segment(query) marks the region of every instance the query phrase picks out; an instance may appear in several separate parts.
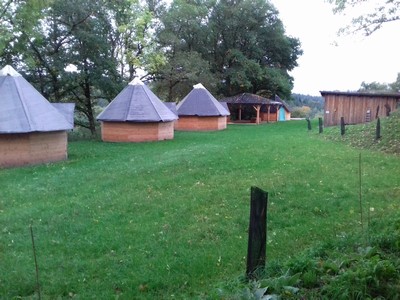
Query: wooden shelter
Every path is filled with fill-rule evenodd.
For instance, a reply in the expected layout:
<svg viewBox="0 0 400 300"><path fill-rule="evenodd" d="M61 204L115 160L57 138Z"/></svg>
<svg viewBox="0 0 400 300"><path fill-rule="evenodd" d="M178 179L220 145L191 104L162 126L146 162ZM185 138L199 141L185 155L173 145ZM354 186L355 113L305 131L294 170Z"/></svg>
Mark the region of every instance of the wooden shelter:
<svg viewBox="0 0 400 300"><path fill-rule="evenodd" d="M174 135L174 122L178 117L139 79L135 78L116 97L104 110L97 118L101 123L101 133L103 141L112 142L136 142L155 141L173 139Z"/></svg>
<svg viewBox="0 0 400 300"><path fill-rule="evenodd" d="M389 115L391 111L397 110L400 100L400 93L375 93L353 92L321 91L321 95L323 96L325 101L324 118L324 126L330 126L339 125L341 121L341 117L343 117L346 124L358 124L372 121L380 117Z"/></svg>
<svg viewBox="0 0 400 300"><path fill-rule="evenodd" d="M63 103L57 104L48 102L37 90L10 66L6 66L0 72L0 168L21 166L52 162L63 160L67 159L67 131L73 129L73 123L74 103Z"/></svg>
<svg viewBox="0 0 400 300"><path fill-rule="evenodd" d="M290 112L286 104L281 101L273 101L255 94L247 93L244 93L231 97L220 100L226 102L231 113L231 121L235 123L243 123L250 122L254 123L259 124L263 122L275 122L280 120L280 108L283 108L283 112L285 113L282 118L286 118L286 110L288 110L289 118L290 120Z"/></svg>
<svg viewBox="0 0 400 300"><path fill-rule="evenodd" d="M176 130L197 131L203 131L222 130L227 128L227 117L230 114L212 95L202 84L196 84L191 91L177 106L177 110L179 118L175 126Z"/></svg>

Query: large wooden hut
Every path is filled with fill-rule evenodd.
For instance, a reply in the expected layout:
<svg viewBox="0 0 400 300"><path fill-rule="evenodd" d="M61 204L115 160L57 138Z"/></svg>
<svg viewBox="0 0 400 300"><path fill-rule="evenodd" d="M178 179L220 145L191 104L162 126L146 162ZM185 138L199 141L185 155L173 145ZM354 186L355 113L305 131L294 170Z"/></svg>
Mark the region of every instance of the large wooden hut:
<svg viewBox="0 0 400 300"><path fill-rule="evenodd" d="M374 120L378 117L386 116L390 114L390 112L396 110L400 101L400 93L375 93L353 92L321 91L321 95L323 96L325 101L324 116L324 126L330 126L339 125L342 117L343 117L346 124L357 124L369 122Z"/></svg>
<svg viewBox="0 0 400 300"><path fill-rule="evenodd" d="M226 129L227 125L227 118L230 114L214 97L202 84L196 84L191 91L177 106L177 110L179 118L175 126L175 130L194 131L209 131Z"/></svg>
<svg viewBox="0 0 400 300"><path fill-rule="evenodd" d="M0 168L21 166L52 162L63 160L67 159L67 131L73 129L73 120L74 104L70 103L56 104L51 104L28 82L17 72L10 66L6 66L0 72Z"/></svg>
<svg viewBox="0 0 400 300"><path fill-rule="evenodd" d="M101 123L101 135L103 141L112 142L136 142L155 141L173 139L174 135L174 121L178 118L146 85L136 77L116 97L104 110L97 118Z"/></svg>
<svg viewBox="0 0 400 300"><path fill-rule="evenodd" d="M232 116L231 118L233 123L245 123L249 122L259 124L263 122L275 122L281 120L286 120L286 118L290 118L290 112L287 106L283 102L282 100L278 101L274 101L255 94L247 93L242 93L235 96L230 97L220 100L226 102L228 106ZM282 111L284 115L282 117ZM288 111L288 116L286 111Z"/></svg>

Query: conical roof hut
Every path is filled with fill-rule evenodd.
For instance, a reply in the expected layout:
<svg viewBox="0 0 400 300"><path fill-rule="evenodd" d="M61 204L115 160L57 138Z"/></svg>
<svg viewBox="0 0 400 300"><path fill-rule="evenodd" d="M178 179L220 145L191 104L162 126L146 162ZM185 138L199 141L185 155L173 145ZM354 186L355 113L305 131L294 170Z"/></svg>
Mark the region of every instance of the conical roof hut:
<svg viewBox="0 0 400 300"><path fill-rule="evenodd" d="M178 130L198 131L217 130L221 130L226 129L227 118L230 114L228 110L216 100L212 94L201 84L196 84L191 91L177 106L177 110L179 118L175 128Z"/></svg>
<svg viewBox="0 0 400 300"><path fill-rule="evenodd" d="M0 167L9 167L51 162L67 159L67 130L73 129L73 119L74 103L64 103L57 106L49 102L27 81L16 71L12 67L7 65L0 72Z"/></svg>
<svg viewBox="0 0 400 300"><path fill-rule="evenodd" d="M104 110L97 118L101 122L102 132L102 140L110 142L137 142L173 139L174 135L174 122L178 117L140 80L136 78L126 86Z"/></svg>

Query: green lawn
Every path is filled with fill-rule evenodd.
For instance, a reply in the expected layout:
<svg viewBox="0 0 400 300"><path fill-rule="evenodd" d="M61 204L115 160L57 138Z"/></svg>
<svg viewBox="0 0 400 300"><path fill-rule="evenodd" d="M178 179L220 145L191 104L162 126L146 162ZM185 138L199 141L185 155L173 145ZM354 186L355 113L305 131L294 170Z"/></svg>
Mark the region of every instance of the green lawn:
<svg viewBox="0 0 400 300"><path fill-rule="evenodd" d="M103 143L98 141L77 141L69 143L69 161L26 168L0 170L0 299L35 297L35 268L29 226L33 224L38 262L42 299L66 298L85 299L178 299L215 297L218 286L242 276L245 272L250 194L250 186L258 186L269 193L267 257L269 262L284 260L319 242L348 238L360 232L359 185L359 154L362 154L362 189L364 217L371 206L370 219L378 219L398 211L400 203L399 157L366 150L356 150L335 141L326 141L317 137L316 130L308 133L306 121L291 121L257 126L245 125L229 125L227 130L216 132L175 132L175 140L152 143L130 144Z"/></svg>

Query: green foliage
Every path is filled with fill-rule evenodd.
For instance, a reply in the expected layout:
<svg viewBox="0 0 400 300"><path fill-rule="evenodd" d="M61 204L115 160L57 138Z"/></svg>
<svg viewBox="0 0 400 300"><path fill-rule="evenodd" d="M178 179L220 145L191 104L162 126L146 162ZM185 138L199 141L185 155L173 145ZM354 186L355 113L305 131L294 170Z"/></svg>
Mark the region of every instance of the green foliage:
<svg viewBox="0 0 400 300"><path fill-rule="evenodd" d="M307 106L304 106L300 107L296 107L292 109L291 113L291 117L296 118L306 118L311 117L311 108Z"/></svg>
<svg viewBox="0 0 400 300"><path fill-rule="evenodd" d="M283 262L278 270L269 269L264 278L256 282L251 282L247 287L242 287L242 291L235 291L236 295L245 291L250 295L243 299L398 299L400 295L400 260L398 254L398 245L394 248L387 248L384 241L388 239L398 244L399 238L399 221L396 213L383 220L375 220L371 225L370 230L371 246L359 246L351 241L339 241L335 244L329 243L323 245L323 256L319 248L311 248L295 257ZM281 275L282 268L288 271Z"/></svg>
<svg viewBox="0 0 400 300"><path fill-rule="evenodd" d="M370 83L362 82L359 92L378 93L396 93L400 91L400 73L399 73L395 82L389 84L387 83L372 82Z"/></svg>
<svg viewBox="0 0 400 300"><path fill-rule="evenodd" d="M269 2L261 1L217 1L203 0L194 2L180 1L173 1L169 9L161 18L163 26L159 32L158 36L162 49L166 52L168 59L165 69L173 72L177 70L177 57L183 57L182 53L195 53L200 55L202 63L201 68L208 74L209 82L218 83L216 93L228 96L235 95L241 92L248 92L261 94L270 98L276 94L288 98L293 85L292 79L287 73L297 65L297 59L302 53L299 40L284 35L284 28L276 10ZM169 99L179 98L179 94L173 91L176 84L164 71L161 75L162 85L169 87L170 91ZM197 73L190 68L180 68L180 83L190 87L191 83L187 78L190 74Z"/></svg>

